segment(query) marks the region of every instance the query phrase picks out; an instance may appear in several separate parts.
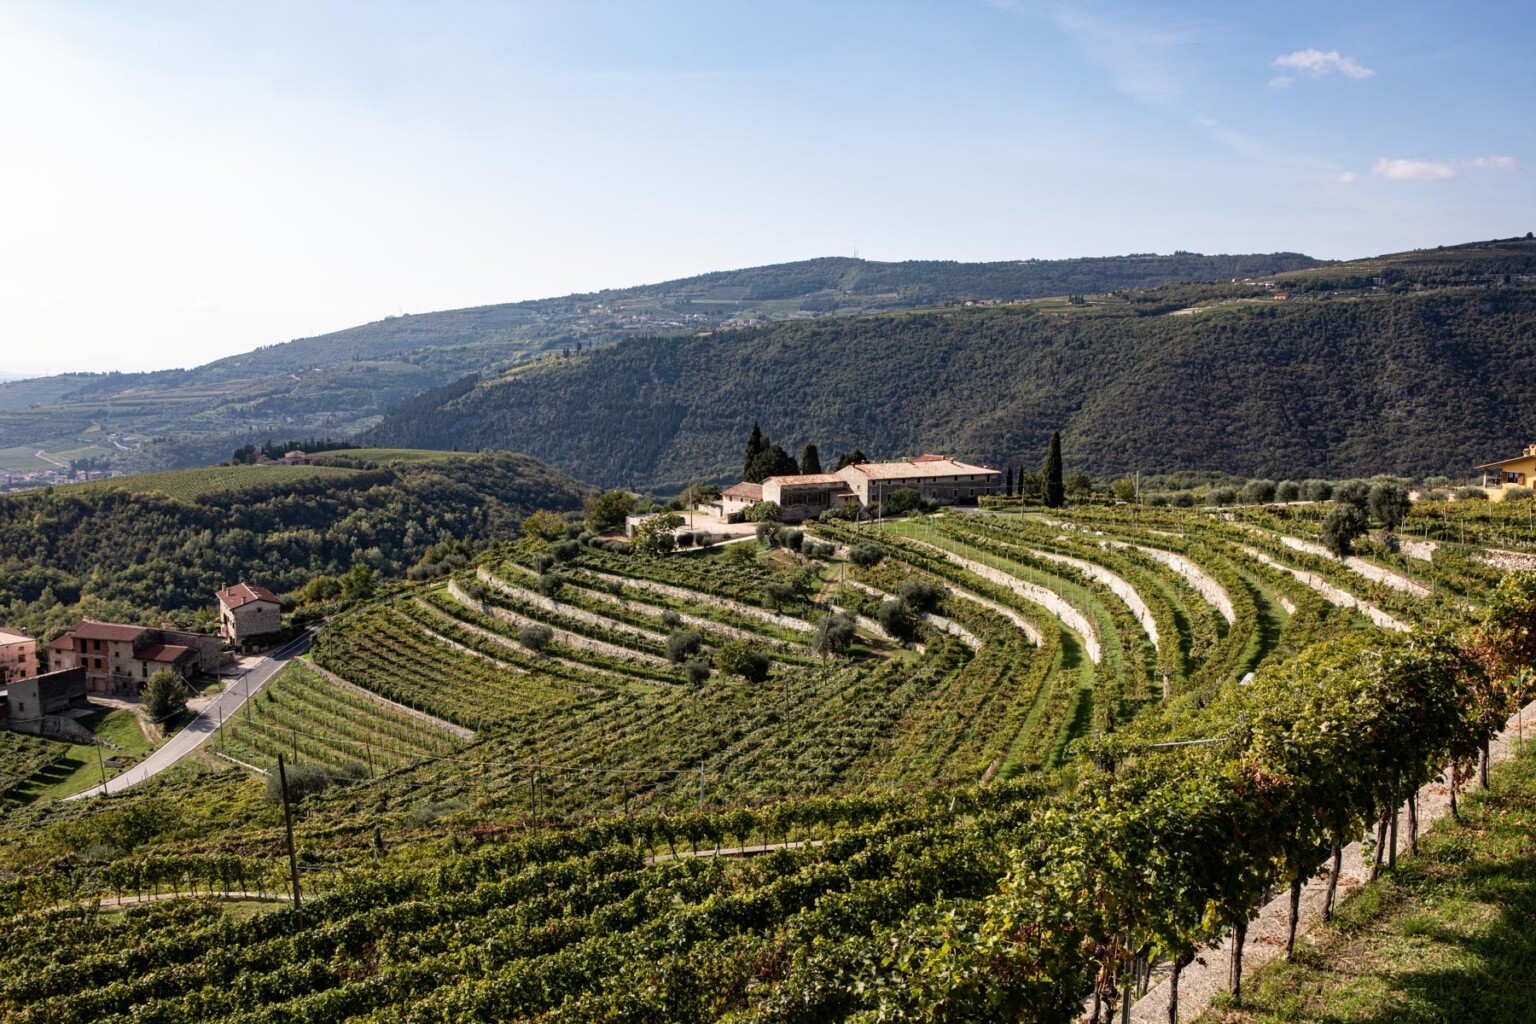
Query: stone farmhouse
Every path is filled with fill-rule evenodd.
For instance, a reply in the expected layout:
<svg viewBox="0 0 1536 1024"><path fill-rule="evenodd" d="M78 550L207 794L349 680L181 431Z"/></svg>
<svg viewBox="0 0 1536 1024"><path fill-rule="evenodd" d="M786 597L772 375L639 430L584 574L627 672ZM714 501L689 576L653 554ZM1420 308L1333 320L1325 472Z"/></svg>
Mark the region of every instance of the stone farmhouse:
<svg viewBox="0 0 1536 1024"><path fill-rule="evenodd" d="M884 514L889 497L898 490L911 489L927 500L947 504L973 504L980 496L999 493L1002 476L1001 471L930 453L908 461L853 464L833 473L775 476L762 481L759 500L778 503L787 521L802 520L855 501L875 514ZM722 501L734 492L746 499L748 488L759 485L739 484L725 490Z"/></svg>
<svg viewBox="0 0 1536 1024"><path fill-rule="evenodd" d="M37 644L35 639L23 631L0 628L0 687L16 680L32 678L38 675Z"/></svg>
<svg viewBox="0 0 1536 1024"><path fill-rule="evenodd" d="M217 592L220 616L220 636L234 648L241 649L271 638L281 630L281 604L277 596L265 587L243 583L238 583Z"/></svg>
<svg viewBox="0 0 1536 1024"><path fill-rule="evenodd" d="M215 673L224 657L219 637L160 628L98 622L82 618L47 646L47 664L52 673L77 668L84 670L88 692L116 696L138 696L151 674L161 669L169 669L186 680L198 672Z"/></svg>

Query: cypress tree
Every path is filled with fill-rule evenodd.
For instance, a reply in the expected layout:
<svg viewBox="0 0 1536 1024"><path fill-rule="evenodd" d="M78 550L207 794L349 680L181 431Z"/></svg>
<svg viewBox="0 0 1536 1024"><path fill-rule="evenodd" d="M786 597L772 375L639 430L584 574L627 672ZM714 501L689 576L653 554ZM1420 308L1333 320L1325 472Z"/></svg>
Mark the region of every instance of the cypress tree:
<svg viewBox="0 0 1536 1024"><path fill-rule="evenodd" d="M804 446L800 461L800 474L821 474L823 470L819 458L819 452L816 445L808 443Z"/></svg>
<svg viewBox="0 0 1536 1024"><path fill-rule="evenodd" d="M1014 479L1013 468L1010 464L1007 468L1005 480L1006 480L1005 496L1011 498L1014 494Z"/></svg>
<svg viewBox="0 0 1536 1024"><path fill-rule="evenodd" d="M1042 470L1044 481L1044 504L1050 508L1060 508L1064 502L1063 470L1059 431L1052 431L1047 454Z"/></svg>
<svg viewBox="0 0 1536 1024"><path fill-rule="evenodd" d="M754 421L745 449L743 474L744 478L750 478L754 461L764 448L765 444L758 422Z"/></svg>

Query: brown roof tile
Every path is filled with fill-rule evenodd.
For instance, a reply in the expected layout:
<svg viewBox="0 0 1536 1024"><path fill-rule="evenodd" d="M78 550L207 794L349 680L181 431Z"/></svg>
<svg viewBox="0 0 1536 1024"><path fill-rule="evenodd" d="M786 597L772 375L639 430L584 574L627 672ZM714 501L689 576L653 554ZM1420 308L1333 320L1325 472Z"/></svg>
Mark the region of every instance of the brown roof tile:
<svg viewBox="0 0 1536 1024"><path fill-rule="evenodd" d="M243 583L238 583L218 592L216 596L228 608L237 609L247 604L262 601L280 604L278 597L265 587Z"/></svg>

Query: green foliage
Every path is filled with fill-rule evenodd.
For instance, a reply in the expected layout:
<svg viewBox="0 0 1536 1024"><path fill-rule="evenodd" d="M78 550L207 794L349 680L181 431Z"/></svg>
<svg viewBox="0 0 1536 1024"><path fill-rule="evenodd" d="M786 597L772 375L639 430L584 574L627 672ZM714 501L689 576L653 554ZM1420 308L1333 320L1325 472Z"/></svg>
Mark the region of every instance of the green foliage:
<svg viewBox="0 0 1536 1024"><path fill-rule="evenodd" d="M818 448L815 444L807 443L802 450L799 467L800 473L806 475L821 474L823 470L820 461Z"/></svg>
<svg viewBox="0 0 1536 1024"><path fill-rule="evenodd" d="M688 660L700 650L702 643L702 635L696 630L675 630L668 637L666 643L666 658L674 664L681 664Z"/></svg>
<svg viewBox="0 0 1536 1024"><path fill-rule="evenodd" d="M161 669L151 674L146 684L143 697L145 714L151 722L163 723L186 711L187 688L180 678L169 670Z"/></svg>
<svg viewBox="0 0 1536 1024"><path fill-rule="evenodd" d="M611 489L587 499L583 508L584 524L588 530L596 534L610 533L623 525L627 517L635 512L637 501L636 496L626 491Z"/></svg>
<svg viewBox="0 0 1536 1024"><path fill-rule="evenodd" d="M848 546L848 558L853 564L862 568L869 568L878 564L885 556L885 552L879 545L871 543L855 543Z"/></svg>
<svg viewBox="0 0 1536 1024"><path fill-rule="evenodd" d="M1092 479L1088 474L1078 471L1066 474L1064 481L1064 492L1065 496L1075 501L1084 501L1091 497L1093 490Z"/></svg>
<svg viewBox="0 0 1536 1024"><path fill-rule="evenodd" d="M342 596L350 600L365 600L373 596L377 588L376 574L372 566L364 562L357 562L338 581Z"/></svg>
<svg viewBox="0 0 1536 1024"><path fill-rule="evenodd" d="M1321 538L1325 546L1338 557L1343 558L1352 554L1354 541L1366 532L1368 522L1365 514L1357 503L1346 501L1336 501L1323 521L1321 527Z"/></svg>
<svg viewBox="0 0 1536 1024"><path fill-rule="evenodd" d="M816 653L822 655L844 655L849 651L856 637L856 624L852 616L842 613L828 613L819 620L811 644L811 649Z"/></svg>
<svg viewBox="0 0 1536 1024"><path fill-rule="evenodd" d="M281 594L302 589L316 576L343 577L355 565L369 565L379 579L399 579L420 563L428 573L486 541L514 539L522 519L536 508L573 509L588 488L528 457L498 452L472 456L431 453L442 457L303 480L273 480L266 486L202 493L195 501L94 485L0 496L0 620L46 636L84 614L107 620L174 622L195 627L202 612L210 629L214 592L235 579L253 580ZM306 468L253 466L248 471Z"/></svg>
<svg viewBox="0 0 1536 1024"><path fill-rule="evenodd" d="M747 507L744 511L744 518L746 522L765 523L779 523L783 521L783 513L781 508L777 503L770 501L759 501Z"/></svg>
<svg viewBox="0 0 1536 1024"><path fill-rule="evenodd" d="M1384 481L1372 485L1369 491L1367 502L1370 514L1388 532L1395 531L1409 513L1411 505L1407 489L1400 483L1393 481Z"/></svg>
<svg viewBox="0 0 1536 1024"><path fill-rule="evenodd" d="M1049 439L1048 448L1042 467L1041 474L1043 486L1043 502L1047 508L1060 508L1064 502L1065 492L1063 478L1063 468L1060 431L1053 431Z"/></svg>
<svg viewBox="0 0 1536 1024"><path fill-rule="evenodd" d="M889 600L882 601L876 612L876 619L887 633L900 640L907 641L914 639L917 631L917 620L913 612L903 600Z"/></svg>
<svg viewBox="0 0 1536 1024"><path fill-rule="evenodd" d="M537 653L542 652L549 646L553 639L553 631L547 626L540 624L530 624L522 627L518 632L518 641L526 648Z"/></svg>
<svg viewBox="0 0 1536 1024"><path fill-rule="evenodd" d="M715 652L713 660L715 668L725 674L738 676L750 682L761 682L767 679L771 662L767 656L749 642L742 640L731 640L720 645Z"/></svg>
<svg viewBox="0 0 1536 1024"><path fill-rule="evenodd" d="M923 501L920 492L913 488L903 487L892 492L885 498L886 512L891 515L901 516L918 510L922 507Z"/></svg>
<svg viewBox="0 0 1536 1024"><path fill-rule="evenodd" d="M870 461L859 448L855 448L850 451L844 453L840 456L836 465L833 471L837 471L852 465L859 465L868 463Z"/></svg>
<svg viewBox="0 0 1536 1024"><path fill-rule="evenodd" d="M522 528L525 535L547 541L562 540L565 536L567 523L560 515L547 509L541 509L524 518Z"/></svg>
<svg viewBox="0 0 1536 1024"><path fill-rule="evenodd" d="M1239 500L1245 504L1267 504L1277 499L1277 486L1274 481L1265 479L1254 479L1244 485L1239 494Z"/></svg>
<svg viewBox="0 0 1536 1024"><path fill-rule="evenodd" d="M642 521L635 529L633 543L638 550L649 555L663 555L673 550L676 545L675 531L684 525L685 520L682 515L676 512L663 512L652 516Z"/></svg>

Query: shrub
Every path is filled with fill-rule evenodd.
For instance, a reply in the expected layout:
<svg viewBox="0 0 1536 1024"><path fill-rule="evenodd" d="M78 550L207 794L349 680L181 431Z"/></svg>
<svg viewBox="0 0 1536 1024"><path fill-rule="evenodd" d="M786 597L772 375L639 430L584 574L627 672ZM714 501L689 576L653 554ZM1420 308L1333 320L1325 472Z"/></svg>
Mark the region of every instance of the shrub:
<svg viewBox="0 0 1536 1024"><path fill-rule="evenodd" d="M1344 501L1336 501L1321 525L1321 538L1325 546L1338 557L1343 558L1351 554L1354 540L1365 532L1368 524L1366 515L1357 504Z"/></svg>
<svg viewBox="0 0 1536 1024"><path fill-rule="evenodd" d="M1169 502L1173 507L1186 508L1190 508L1195 506L1197 502L1195 494L1191 491L1186 490L1173 493L1169 498Z"/></svg>
<svg viewBox="0 0 1536 1024"><path fill-rule="evenodd" d="M1467 486L1456 489L1455 496L1458 500L1472 500L1476 501L1480 500L1484 501L1488 500L1488 495L1482 488L1473 486Z"/></svg>
<svg viewBox="0 0 1536 1024"><path fill-rule="evenodd" d="M1536 496L1536 492L1529 487L1517 486L1506 487L1504 491L1504 497L1506 502L1513 502L1530 501Z"/></svg>
<svg viewBox="0 0 1536 1024"><path fill-rule="evenodd" d="M1241 493L1241 501L1246 504L1267 504L1275 500L1277 488L1274 481L1265 479L1249 480L1243 487Z"/></svg>
<svg viewBox="0 0 1536 1024"><path fill-rule="evenodd" d="M716 543L717 539L713 534L707 531L698 531L693 536L694 544L699 548L707 548L712 546Z"/></svg>
<svg viewBox="0 0 1536 1024"><path fill-rule="evenodd" d="M812 650L819 655L844 655L851 647L856 634L856 625L853 617L845 613L829 613L821 619L811 643Z"/></svg>
<svg viewBox="0 0 1536 1024"><path fill-rule="evenodd" d="M553 566L554 560L551 555L541 552L534 554L529 562L536 573L545 573Z"/></svg>
<svg viewBox="0 0 1536 1024"><path fill-rule="evenodd" d="M1171 500L1169 495L1162 493L1154 493L1144 497L1144 503L1151 507L1164 507L1170 505Z"/></svg>
<svg viewBox="0 0 1536 1024"><path fill-rule="evenodd" d="M1205 504L1212 506L1224 506L1233 504L1238 496L1237 489L1230 487L1215 487L1208 490Z"/></svg>
<svg viewBox="0 0 1536 1024"><path fill-rule="evenodd" d="M1294 502L1300 499L1301 493L1301 487L1296 481L1286 480L1280 482L1276 487L1275 500L1279 502Z"/></svg>
<svg viewBox="0 0 1536 1024"><path fill-rule="evenodd" d="M769 582L762 587L762 605L769 610L775 610L793 601L795 595L794 588L789 584L777 582Z"/></svg>
<svg viewBox="0 0 1536 1024"><path fill-rule="evenodd" d="M544 572L537 578L536 589L541 595L552 600L556 600L564 585L564 579L555 572Z"/></svg>
<svg viewBox="0 0 1536 1024"><path fill-rule="evenodd" d="M903 515L914 511L920 508L922 504L921 494L914 488L904 487L896 490L888 495L885 502L887 515Z"/></svg>
<svg viewBox="0 0 1536 1024"><path fill-rule="evenodd" d="M1353 505L1359 508L1362 512L1367 511L1370 489L1370 485L1360 480L1348 480L1334 486L1333 495L1335 502L1341 502Z"/></svg>
<svg viewBox="0 0 1536 1024"><path fill-rule="evenodd" d="M673 610L668 609L663 611L660 616L660 620L663 625L669 629L675 629L681 626L683 620L680 614Z"/></svg>
<svg viewBox="0 0 1536 1024"><path fill-rule="evenodd" d="M864 568L870 568L880 563L885 557L885 551L877 545L872 543L856 543L849 546L848 559L855 565Z"/></svg>
<svg viewBox="0 0 1536 1024"><path fill-rule="evenodd" d="M709 662L701 660L688 661L683 667L684 671L690 685L695 687L699 686L709 679L712 672Z"/></svg>
<svg viewBox="0 0 1536 1024"><path fill-rule="evenodd" d="M351 763L339 767L327 765L323 766L305 763L285 765L284 773L290 802L302 802L306 797L323 792L334 786L363 779L366 775L366 770L361 764ZM265 799L272 804L279 804L282 800L282 780L277 772L273 771L266 781Z"/></svg>
<svg viewBox="0 0 1536 1024"><path fill-rule="evenodd" d="M743 512L745 521L758 523L773 522L782 522L783 515L781 507L777 503L769 501L761 501L747 507Z"/></svg>
<svg viewBox="0 0 1536 1024"><path fill-rule="evenodd" d="M564 540L552 546L551 552L558 562L570 562L579 556L581 549L580 543L575 540Z"/></svg>
<svg viewBox="0 0 1536 1024"><path fill-rule="evenodd" d="M721 645L715 652L714 663L716 668L725 673L739 676L750 682L761 682L767 678L771 663L766 655L743 640L731 640Z"/></svg>
<svg viewBox="0 0 1536 1024"><path fill-rule="evenodd" d="M543 652L553 640L553 632L549 627L541 624L529 624L521 628L518 635L519 642L528 649L535 652Z"/></svg>
<svg viewBox="0 0 1536 1024"><path fill-rule="evenodd" d="M901 600L888 599L882 602L876 613L876 619L887 633L901 640L911 640L916 634L917 620L911 609Z"/></svg>
<svg viewBox="0 0 1536 1024"><path fill-rule="evenodd" d="M781 527L779 523L771 521L763 521L758 523L755 529L755 534L757 541L770 547L779 546Z"/></svg>
<svg viewBox="0 0 1536 1024"><path fill-rule="evenodd" d="M897 596L912 609L922 612L930 612L936 609L948 592L943 587L927 580L916 579L905 582L897 591Z"/></svg>
<svg viewBox="0 0 1536 1024"><path fill-rule="evenodd" d="M687 629L680 629L671 633L666 640L666 655L669 661L675 664L680 664L698 652L702 643L702 636L698 631Z"/></svg>
<svg viewBox="0 0 1536 1024"><path fill-rule="evenodd" d="M802 551L802 547L804 540L804 532L798 529L785 529L780 538L780 542L784 547L797 552Z"/></svg>
<svg viewBox="0 0 1536 1024"><path fill-rule="evenodd" d="M758 557L753 546L746 543L737 543L728 546L725 558L732 564L740 566L754 565Z"/></svg>
<svg viewBox="0 0 1536 1024"><path fill-rule="evenodd" d="M1303 500L1314 502L1327 501L1333 496L1333 487L1328 481L1315 479L1311 479L1304 482L1301 486L1301 493Z"/></svg>
<svg viewBox="0 0 1536 1024"><path fill-rule="evenodd" d="M696 539L695 534L689 531L683 531L675 535L675 540L677 547L682 548L694 546Z"/></svg>

